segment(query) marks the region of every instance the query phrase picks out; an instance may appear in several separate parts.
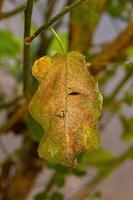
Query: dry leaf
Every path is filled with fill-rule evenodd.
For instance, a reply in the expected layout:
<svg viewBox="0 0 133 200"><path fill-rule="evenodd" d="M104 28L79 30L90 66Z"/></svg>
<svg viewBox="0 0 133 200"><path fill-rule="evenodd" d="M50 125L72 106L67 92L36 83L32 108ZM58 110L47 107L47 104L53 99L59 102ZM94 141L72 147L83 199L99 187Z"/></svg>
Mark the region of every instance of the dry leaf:
<svg viewBox="0 0 133 200"><path fill-rule="evenodd" d="M40 142L38 151L41 158L44 158L51 162L73 167L76 165L76 156L82 152L90 149L94 149L99 147L99 136L98 131L96 127L99 117L101 113L102 103L102 96L99 91L97 82L93 76L89 74L86 68L85 59L83 55L77 52L70 52L66 54L59 54L53 57L45 56L36 61L32 69L33 74L39 82L39 86L29 105L29 110L34 119L39 122L45 131L44 135Z"/></svg>

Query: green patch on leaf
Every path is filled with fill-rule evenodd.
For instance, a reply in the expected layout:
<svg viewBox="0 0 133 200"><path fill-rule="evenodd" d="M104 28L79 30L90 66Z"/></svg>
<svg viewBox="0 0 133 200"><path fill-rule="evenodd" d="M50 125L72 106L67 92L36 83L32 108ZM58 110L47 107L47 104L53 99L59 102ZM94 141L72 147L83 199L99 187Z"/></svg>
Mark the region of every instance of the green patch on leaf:
<svg viewBox="0 0 133 200"><path fill-rule="evenodd" d="M36 122L31 116L30 114L27 118L27 122L26 120L27 124L27 126L29 130L29 132L31 136L34 141L40 141L41 137L43 136L44 132L42 128L39 123Z"/></svg>

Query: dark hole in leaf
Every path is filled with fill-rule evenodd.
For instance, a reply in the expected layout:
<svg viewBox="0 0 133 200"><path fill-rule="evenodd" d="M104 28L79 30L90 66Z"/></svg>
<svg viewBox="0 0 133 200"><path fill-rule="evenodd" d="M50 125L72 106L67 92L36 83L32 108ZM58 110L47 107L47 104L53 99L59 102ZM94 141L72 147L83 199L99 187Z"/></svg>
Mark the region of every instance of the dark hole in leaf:
<svg viewBox="0 0 133 200"><path fill-rule="evenodd" d="M65 117L65 115L64 111L61 111L61 114L57 114L56 117L63 118Z"/></svg>
<svg viewBox="0 0 133 200"><path fill-rule="evenodd" d="M73 92L69 93L69 95L80 95L80 93L76 92Z"/></svg>
<svg viewBox="0 0 133 200"><path fill-rule="evenodd" d="M55 115L57 116L55 117L64 118L64 116L59 115Z"/></svg>

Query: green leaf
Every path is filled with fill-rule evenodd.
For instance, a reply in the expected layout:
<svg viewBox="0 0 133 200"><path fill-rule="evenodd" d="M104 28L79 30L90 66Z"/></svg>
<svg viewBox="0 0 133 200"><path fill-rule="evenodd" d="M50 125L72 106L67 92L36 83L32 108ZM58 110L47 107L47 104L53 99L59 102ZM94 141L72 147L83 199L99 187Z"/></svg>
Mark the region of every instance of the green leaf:
<svg viewBox="0 0 133 200"><path fill-rule="evenodd" d="M26 119L27 126L31 135L32 139L35 141L40 141L40 140L44 133L43 134L43 130L41 126L39 126L41 125L37 123L31 116L32 115L28 115L27 120Z"/></svg>
<svg viewBox="0 0 133 200"><path fill-rule="evenodd" d="M85 166L79 164L78 167L72 170L72 173L76 175L77 176L82 176L86 175L86 173Z"/></svg>
<svg viewBox="0 0 133 200"><path fill-rule="evenodd" d="M65 181L63 174L59 172L56 172L56 173L54 177L53 184L57 185L58 187L62 187L64 185Z"/></svg>
<svg viewBox="0 0 133 200"><path fill-rule="evenodd" d="M114 17L119 17L124 13L122 12L126 9L127 3L125 0L109 0L108 3L109 1L108 6L108 10L111 16Z"/></svg>
<svg viewBox="0 0 133 200"><path fill-rule="evenodd" d="M63 200L63 198L62 194L61 194L57 192L53 193L53 194L50 199L51 200Z"/></svg>
<svg viewBox="0 0 133 200"><path fill-rule="evenodd" d="M12 33L8 31L0 31L0 57L7 56L14 56L20 52L21 48L21 46L17 38L15 37L14 37L13 33Z"/></svg>

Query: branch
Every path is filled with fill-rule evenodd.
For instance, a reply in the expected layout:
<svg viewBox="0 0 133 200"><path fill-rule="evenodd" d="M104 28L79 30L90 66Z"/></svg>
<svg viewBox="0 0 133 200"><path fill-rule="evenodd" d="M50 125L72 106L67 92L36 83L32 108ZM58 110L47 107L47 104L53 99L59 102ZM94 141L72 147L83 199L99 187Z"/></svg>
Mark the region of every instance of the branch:
<svg viewBox="0 0 133 200"><path fill-rule="evenodd" d="M90 193L91 191L95 189L97 185L98 185L106 178L110 175L112 171L116 169L123 163L127 160L130 159L132 159L133 155L133 146L130 146L128 150L118 157L107 163L96 175L81 188L75 195L68 199L69 200L82 200L86 198Z"/></svg>
<svg viewBox="0 0 133 200"><path fill-rule="evenodd" d="M4 194L1 194L3 200L7 199L7 200L11 199L16 200L22 200L26 199L27 196L31 190L35 181L36 177L42 168L43 167L43 163L42 160L37 157L36 149L37 147L37 143L33 142L30 138L25 135L21 148L19 150L20 154L17 154L17 158L16 155L13 160L15 161L14 166L13 166L10 167L9 163L14 161L11 160L11 158L8 158L7 163L7 167L9 166L9 168L7 172L5 170L5 163L2 163L2 170L0 171L4 170L3 174L1 173L4 176L0 176L0 187L2 187L2 192L0 192ZM15 174L11 174L12 169L14 169Z"/></svg>
<svg viewBox="0 0 133 200"><path fill-rule="evenodd" d="M2 127L0 129L0 134L7 132L9 130L10 130L11 127L17 123L15 122L17 122L22 118L24 117L27 112L27 104L25 103L23 103L20 107L16 112L16 113L13 114L8 121L7 124L6 124Z"/></svg>
<svg viewBox="0 0 133 200"><path fill-rule="evenodd" d="M120 57L123 52L124 52L127 47L133 43L133 22L130 22L126 28L109 44L92 60L92 64L91 68L90 66L92 73L96 74L102 70L106 67L106 65L102 65L102 63L105 63L114 61Z"/></svg>
<svg viewBox="0 0 133 200"><path fill-rule="evenodd" d="M1 0L0 3L0 12L1 14L2 5L3 7L4 0Z"/></svg>
<svg viewBox="0 0 133 200"><path fill-rule="evenodd" d="M79 8L76 9L71 12L69 26L70 24L69 33L69 46L70 50L79 51L84 54L87 54L88 51L92 45L92 38L98 23L104 10L107 0L87 0L85 7L84 5ZM76 0L69 0L70 2L74 2ZM93 12L93 16L92 14Z"/></svg>
<svg viewBox="0 0 133 200"><path fill-rule="evenodd" d="M133 72L127 72L124 77L117 86L113 92L109 97L108 95L108 99L106 103L105 101L105 105L112 102L118 94L119 92L125 84L130 78L133 74Z"/></svg>
<svg viewBox="0 0 133 200"><path fill-rule="evenodd" d="M64 8L61 12L46 23L43 25L29 37L27 36L26 40L25 38L25 43L30 44L32 41L33 40L43 31L51 25L53 24L63 16L74 8L78 6L82 3L86 1L87 0L78 0L76 1L69 6Z"/></svg>
<svg viewBox="0 0 133 200"><path fill-rule="evenodd" d="M30 94L29 95L30 88L30 44L28 44L25 42L27 37L31 36L30 35L31 25L32 12L33 4L34 0L27 0L27 3L25 11L25 15L24 30L24 50L23 55L24 53L23 60L23 64L24 80L24 94L28 101Z"/></svg>
<svg viewBox="0 0 133 200"><path fill-rule="evenodd" d="M0 0L0 20L3 20L15 15L20 13L21 12L25 9L26 5L25 3L20 6L19 6L16 8L10 11L8 11L4 13L1 11L1 8L3 0ZM34 1L36 2L37 0Z"/></svg>
<svg viewBox="0 0 133 200"><path fill-rule="evenodd" d="M17 14L18 14L24 10L25 6L25 4L22 5L10 11L4 13L0 12L0 20L6 19Z"/></svg>
<svg viewBox="0 0 133 200"><path fill-rule="evenodd" d="M21 96L18 96L11 100L12 101L4 102L0 103L0 109L7 108L14 105L21 99L22 99L23 95L19 95Z"/></svg>
<svg viewBox="0 0 133 200"><path fill-rule="evenodd" d="M41 32L40 36L39 47L37 53L37 57L40 57L44 55L47 48L47 46L49 39L47 38L46 29L44 30L46 31ZM44 20L45 22L48 21L53 11L55 6L58 1L59 0L51 0L49 3L49 0L47 0L45 7L46 8L44 14Z"/></svg>

